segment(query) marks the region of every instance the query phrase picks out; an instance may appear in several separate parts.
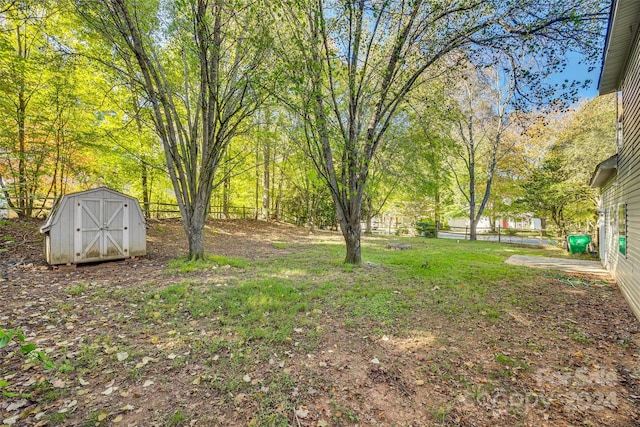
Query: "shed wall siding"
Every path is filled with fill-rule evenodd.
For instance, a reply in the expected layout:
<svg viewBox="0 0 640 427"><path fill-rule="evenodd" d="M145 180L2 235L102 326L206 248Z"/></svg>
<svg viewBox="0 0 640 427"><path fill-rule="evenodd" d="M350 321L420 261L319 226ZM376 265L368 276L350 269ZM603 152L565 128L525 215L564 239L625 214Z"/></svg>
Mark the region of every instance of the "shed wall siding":
<svg viewBox="0 0 640 427"><path fill-rule="evenodd" d="M45 240L47 260L52 265L101 261L146 255L146 222L136 199L105 188L65 195L55 211Z"/></svg>
<svg viewBox="0 0 640 427"><path fill-rule="evenodd" d="M72 200L65 198L58 208L59 216L57 220L53 225L49 234L50 256L50 263L55 265L60 264L66 264L72 262L74 258L73 251L73 234L70 234L73 229L73 224L74 218L72 208Z"/></svg>
<svg viewBox="0 0 640 427"><path fill-rule="evenodd" d="M618 154L618 179L619 203L626 203L627 219L627 256L618 253L617 248L613 248L618 255L617 263L614 273L620 287L627 298L636 316L640 319L640 170L638 166L640 162L640 42L636 39L629 61L622 87L623 119L623 145Z"/></svg>

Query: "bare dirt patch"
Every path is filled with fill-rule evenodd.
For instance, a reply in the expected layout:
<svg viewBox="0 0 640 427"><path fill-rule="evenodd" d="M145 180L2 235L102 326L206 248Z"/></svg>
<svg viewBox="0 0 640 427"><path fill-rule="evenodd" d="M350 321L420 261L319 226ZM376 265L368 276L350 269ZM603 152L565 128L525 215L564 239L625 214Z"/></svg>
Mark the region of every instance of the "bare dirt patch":
<svg viewBox="0 0 640 427"><path fill-rule="evenodd" d="M175 318L167 318L156 328L143 328L134 315L155 290L189 279L197 286L224 286L225 279L245 273L230 269L222 274L202 272L177 277L164 273L169 260L186 254L184 233L178 221L151 222L148 232L148 256L134 260L51 269L43 261L41 236L37 232L38 222L14 222L0 230L0 327L23 329L28 341L36 343L59 364L52 372L20 356L16 344L0 349L0 378L8 382L0 407L0 422L6 425L194 425L199 426L256 425L256 415L267 411L289 421L285 424L263 418L262 425L327 426L339 425L476 426L636 426L640 421L640 326L615 286L599 277L549 275L546 280L522 291L530 303L493 322L461 317L452 320L427 312L414 313L415 331L379 335L377 323L350 325L341 312L311 311L306 314L319 338L309 349L294 333L289 348L268 352L267 358L256 358L236 389L219 389L220 379L230 385L229 373L215 370L217 359L250 361L256 356L244 353L241 341L233 348L218 348L209 338L226 331L220 320L188 317L177 302ZM210 223L207 232L210 253L265 261L319 240L340 241L338 234L326 232L312 235L302 228L256 221L219 221ZM291 407L270 398L280 392L292 402ZM177 322L187 322L186 334ZM74 371L60 369L66 362Z"/></svg>

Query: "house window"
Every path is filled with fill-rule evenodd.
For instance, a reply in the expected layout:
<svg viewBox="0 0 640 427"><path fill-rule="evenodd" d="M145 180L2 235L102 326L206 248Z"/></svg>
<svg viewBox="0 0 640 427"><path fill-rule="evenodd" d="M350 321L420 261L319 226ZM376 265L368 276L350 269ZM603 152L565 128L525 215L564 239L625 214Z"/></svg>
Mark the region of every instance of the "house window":
<svg viewBox="0 0 640 427"><path fill-rule="evenodd" d="M619 251L620 253L626 256L627 250L627 208L626 203L623 203L618 206L618 229Z"/></svg>

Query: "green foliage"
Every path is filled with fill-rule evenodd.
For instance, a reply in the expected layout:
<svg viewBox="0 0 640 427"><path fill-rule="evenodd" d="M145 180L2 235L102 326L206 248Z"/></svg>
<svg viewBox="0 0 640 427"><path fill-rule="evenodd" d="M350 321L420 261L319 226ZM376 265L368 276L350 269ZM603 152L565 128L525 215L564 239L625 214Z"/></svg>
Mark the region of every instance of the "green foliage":
<svg viewBox="0 0 640 427"><path fill-rule="evenodd" d="M550 219L557 228L561 235L565 235L570 231L591 232L585 226L579 224L595 223L597 192L589 187L590 178L597 165L615 152L615 125L615 96L597 97L573 111L554 120L541 131L538 137L553 141L547 151L541 154L531 166L522 183L523 194L519 201L527 209L541 217Z"/></svg>
<svg viewBox="0 0 640 427"><path fill-rule="evenodd" d="M73 286L67 287L66 292L71 296L77 296L81 295L86 291L87 285L84 283L80 283L78 284Z"/></svg>
<svg viewBox="0 0 640 427"><path fill-rule="evenodd" d="M174 427L175 426L179 426L186 425L188 418L186 414L182 411L180 410L176 410L167 420L166 425Z"/></svg>
<svg viewBox="0 0 640 427"><path fill-rule="evenodd" d="M0 327L0 349L6 347L12 340L16 342L20 345L19 350L22 355L38 363L46 370L52 370L56 369L55 363L42 351L37 349L36 343L27 343L21 329L5 329ZM0 384L0 388L4 396L11 397L19 396L20 395L3 389L10 388L10 383L4 379ZM67 371L75 369L65 360L58 369L61 371Z"/></svg>
<svg viewBox="0 0 640 427"><path fill-rule="evenodd" d="M219 316L221 325L235 328L243 339L254 339L269 342L284 342L291 333L299 316L309 308L300 289L288 280L266 279L233 286L202 287L183 283L170 286L147 296L149 312L163 312L170 316L176 312L176 307L187 312L195 318Z"/></svg>
<svg viewBox="0 0 640 427"><path fill-rule="evenodd" d="M517 362L509 356L502 354L499 353L495 355L495 361L500 364L512 367L515 367L517 364Z"/></svg>
<svg viewBox="0 0 640 427"><path fill-rule="evenodd" d="M220 268L218 267L228 266L236 268L242 268L246 267L247 263L245 260L238 258L233 258L222 256L208 255L203 258L195 260L191 260L187 258L172 260L169 263L169 267L166 272L173 273L188 273L192 272Z"/></svg>

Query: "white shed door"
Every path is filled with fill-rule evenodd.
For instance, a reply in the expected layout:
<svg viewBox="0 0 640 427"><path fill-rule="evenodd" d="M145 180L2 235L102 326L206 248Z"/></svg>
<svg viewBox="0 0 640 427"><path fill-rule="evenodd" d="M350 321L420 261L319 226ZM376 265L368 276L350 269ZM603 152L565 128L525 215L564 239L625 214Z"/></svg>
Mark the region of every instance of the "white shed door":
<svg viewBox="0 0 640 427"><path fill-rule="evenodd" d="M96 261L104 259L125 258L129 256L128 205L127 200L115 199L96 199L86 198L78 201L76 207L75 258L75 262L83 262Z"/></svg>

